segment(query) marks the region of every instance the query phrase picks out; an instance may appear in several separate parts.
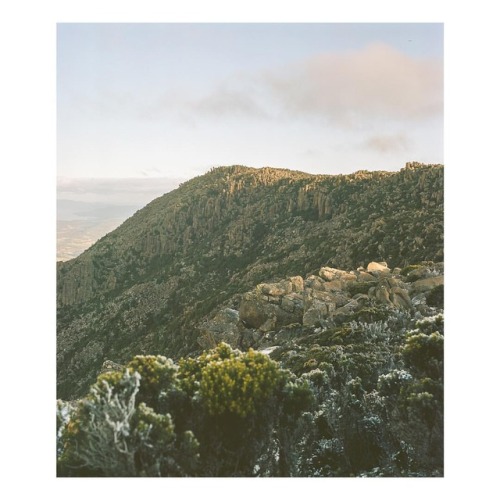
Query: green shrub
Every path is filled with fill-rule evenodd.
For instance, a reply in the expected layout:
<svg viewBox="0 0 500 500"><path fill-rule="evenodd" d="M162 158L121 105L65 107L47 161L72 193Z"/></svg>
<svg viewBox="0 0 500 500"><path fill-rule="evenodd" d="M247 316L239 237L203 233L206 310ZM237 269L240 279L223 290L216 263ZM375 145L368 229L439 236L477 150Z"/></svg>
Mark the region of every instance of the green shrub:
<svg viewBox="0 0 500 500"><path fill-rule="evenodd" d="M403 357L407 364L421 376L430 375L438 379L441 375L443 362L443 352L444 336L437 332L429 334L421 333L413 334L409 336L402 350Z"/></svg>

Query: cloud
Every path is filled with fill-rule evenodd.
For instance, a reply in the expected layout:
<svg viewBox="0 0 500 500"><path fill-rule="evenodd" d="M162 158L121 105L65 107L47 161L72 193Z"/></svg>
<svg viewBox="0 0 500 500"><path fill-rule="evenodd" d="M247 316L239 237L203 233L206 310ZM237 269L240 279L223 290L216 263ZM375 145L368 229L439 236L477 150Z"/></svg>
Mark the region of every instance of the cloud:
<svg viewBox="0 0 500 500"><path fill-rule="evenodd" d="M59 200L70 200L94 203L98 202L110 205L126 205L130 204L142 206L151 201L155 198L178 187L180 183L187 179L173 178L146 177L140 178L68 178L60 177L57 181L57 196Z"/></svg>
<svg viewBox="0 0 500 500"><path fill-rule="evenodd" d="M404 134L384 135L380 134L371 136L362 143L362 147L384 154L403 151L407 151L409 147L409 140Z"/></svg>
<svg viewBox="0 0 500 500"><path fill-rule="evenodd" d="M170 120L174 123L193 128L197 127L201 118L221 120L246 118L281 123L292 118L299 120L314 117L324 120L331 125L346 128L365 128L368 123L385 122L423 123L429 118L441 117L443 110L443 69L441 60L416 58L380 42L357 50L319 54L295 63L260 71L248 72L241 71L221 76L220 80L202 91L194 93L193 89L167 87L160 93L140 96L133 94L100 95L95 102L87 102L85 106L100 117L113 117L120 120L159 121Z"/></svg>
<svg viewBox="0 0 500 500"><path fill-rule="evenodd" d="M224 85L217 88L211 93L197 101L193 102L192 106L194 112L200 112L208 115L223 116L233 115L262 118L267 117L267 114L253 96L252 91L245 91L240 87L233 84L229 87Z"/></svg>
<svg viewBox="0 0 500 500"><path fill-rule="evenodd" d="M202 114L206 116L226 118L231 116L273 120L301 119L315 117L325 119L332 125L351 128L363 128L367 122L395 121L404 122L422 122L431 117L441 116L443 111L443 71L441 61L430 59L419 59L403 53L385 44L373 44L356 51L323 53L283 67L270 69L260 73L232 75L199 99L189 99L186 103L195 115Z"/></svg>
<svg viewBox="0 0 500 500"><path fill-rule="evenodd" d="M151 167L141 170L141 173L144 178L145 177L156 176L161 173L160 169L159 169L156 167Z"/></svg>
<svg viewBox="0 0 500 500"><path fill-rule="evenodd" d="M285 113L298 117L309 115L321 116L334 123L353 126L359 121L368 119L411 120L422 120L442 113L443 103L443 76L442 65L439 61L418 59L402 53L387 45L377 44L368 46L361 50L342 53L327 53L315 56L297 64L267 73L265 80L275 99L279 101Z"/></svg>

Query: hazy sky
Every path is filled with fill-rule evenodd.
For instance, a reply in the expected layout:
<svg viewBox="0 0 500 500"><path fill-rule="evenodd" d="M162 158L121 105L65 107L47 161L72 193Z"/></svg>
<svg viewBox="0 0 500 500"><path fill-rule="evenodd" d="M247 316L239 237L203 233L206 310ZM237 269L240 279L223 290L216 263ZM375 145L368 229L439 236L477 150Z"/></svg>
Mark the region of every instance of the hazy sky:
<svg viewBox="0 0 500 500"><path fill-rule="evenodd" d="M206 172L211 166L238 164L257 167L269 166L290 168L315 173L346 173L361 169L398 170L411 160L434 163L443 163L443 24L371 24L59 24L57 32L57 110L58 176L66 178L83 177L142 178L161 177L189 178Z"/></svg>

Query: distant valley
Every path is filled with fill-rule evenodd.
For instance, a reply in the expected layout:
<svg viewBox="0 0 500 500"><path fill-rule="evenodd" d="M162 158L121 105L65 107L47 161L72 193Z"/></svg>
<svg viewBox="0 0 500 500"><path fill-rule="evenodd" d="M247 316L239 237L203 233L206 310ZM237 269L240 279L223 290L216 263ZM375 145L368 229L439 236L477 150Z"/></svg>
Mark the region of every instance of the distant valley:
<svg viewBox="0 0 500 500"><path fill-rule="evenodd" d="M182 180L174 178L162 178L74 179L60 178L58 182L57 189L58 194L57 207L57 261L68 261L78 256L103 236L115 229L138 210L155 198L168 192L177 187Z"/></svg>
<svg viewBox="0 0 500 500"><path fill-rule="evenodd" d="M100 203L92 203L69 200L58 200L57 207L57 261L66 261L76 257L102 237L116 228L141 207L132 205L107 205Z"/></svg>

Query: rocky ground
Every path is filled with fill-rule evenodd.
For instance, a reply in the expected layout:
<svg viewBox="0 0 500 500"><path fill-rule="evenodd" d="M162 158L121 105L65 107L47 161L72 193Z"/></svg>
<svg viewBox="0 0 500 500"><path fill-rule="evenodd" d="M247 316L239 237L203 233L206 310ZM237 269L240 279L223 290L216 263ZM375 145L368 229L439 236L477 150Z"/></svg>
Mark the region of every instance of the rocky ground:
<svg viewBox="0 0 500 500"><path fill-rule="evenodd" d="M380 310L405 311L416 319L432 314L438 305L442 305L442 298L444 282L444 265L430 262L390 270L385 262L370 262L366 268L360 267L352 272L323 266L317 274L310 274L306 277L296 276L273 283L262 283L247 293L234 297L204 320L198 327L200 332L199 341L202 348L211 348L223 341L235 347L244 348L252 347L266 350L281 343L284 337L303 334L308 330L315 331L334 327L355 319L368 320Z"/></svg>

